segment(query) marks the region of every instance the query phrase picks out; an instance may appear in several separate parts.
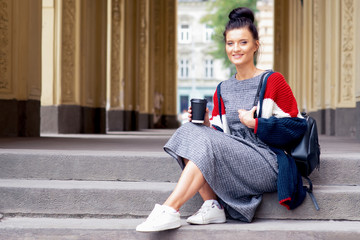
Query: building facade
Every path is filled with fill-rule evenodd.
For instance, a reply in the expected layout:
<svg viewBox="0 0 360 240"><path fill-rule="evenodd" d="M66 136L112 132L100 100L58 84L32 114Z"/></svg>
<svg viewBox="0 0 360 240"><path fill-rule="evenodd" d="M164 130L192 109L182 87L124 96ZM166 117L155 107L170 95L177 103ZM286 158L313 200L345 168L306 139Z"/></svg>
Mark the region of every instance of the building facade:
<svg viewBox="0 0 360 240"><path fill-rule="evenodd" d="M214 30L200 20L208 14L211 1L195 0L178 0L178 14L177 21L178 35L177 40L178 52L177 56L178 68L178 73L177 112L180 113L188 110L191 98L206 98L208 101L208 106L211 112L212 107L213 97L216 87L220 82L229 78L230 70L224 67L221 60L213 58L210 53L214 47L213 38Z"/></svg>
<svg viewBox="0 0 360 240"><path fill-rule="evenodd" d="M177 22L178 26L178 53L177 57L178 67L178 76L177 111L180 113L188 109L190 98L206 98L209 102L208 107L212 110L212 98L217 85L222 81L228 79L230 75L230 70L224 67L222 60L214 59L210 53L214 47L213 38L214 30L200 20L209 13L209 7L212 1L206 0L178 0L178 18ZM256 17L261 44L260 51L257 61L257 67L264 69L273 69L273 27L273 0L258 0Z"/></svg>
<svg viewBox="0 0 360 240"><path fill-rule="evenodd" d="M261 69L273 69L274 53L273 55L274 43L274 0L257 0L257 4L256 6L258 11L256 13L256 18L258 31L260 42L260 49L258 57L256 66Z"/></svg>

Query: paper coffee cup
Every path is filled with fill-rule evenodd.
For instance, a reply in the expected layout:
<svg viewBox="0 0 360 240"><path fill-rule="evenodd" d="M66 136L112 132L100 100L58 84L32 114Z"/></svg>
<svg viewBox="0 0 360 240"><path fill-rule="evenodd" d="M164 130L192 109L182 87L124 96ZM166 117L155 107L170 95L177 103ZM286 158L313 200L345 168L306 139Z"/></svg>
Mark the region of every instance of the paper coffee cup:
<svg viewBox="0 0 360 240"><path fill-rule="evenodd" d="M207 100L205 99L191 99L190 102L191 102L192 114L192 122L195 123L204 123L205 113L206 112Z"/></svg>

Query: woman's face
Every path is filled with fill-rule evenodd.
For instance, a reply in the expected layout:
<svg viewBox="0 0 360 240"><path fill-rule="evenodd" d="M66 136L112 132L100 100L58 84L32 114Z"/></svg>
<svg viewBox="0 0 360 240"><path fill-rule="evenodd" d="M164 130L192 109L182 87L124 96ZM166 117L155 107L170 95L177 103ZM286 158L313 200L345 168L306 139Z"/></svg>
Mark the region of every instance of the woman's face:
<svg viewBox="0 0 360 240"><path fill-rule="evenodd" d="M244 27L239 29L234 29L227 32L226 37L226 52L229 59L233 64L237 66L244 65L251 63L253 63L254 55L258 48L259 43L258 40L254 40L252 35L248 28Z"/></svg>

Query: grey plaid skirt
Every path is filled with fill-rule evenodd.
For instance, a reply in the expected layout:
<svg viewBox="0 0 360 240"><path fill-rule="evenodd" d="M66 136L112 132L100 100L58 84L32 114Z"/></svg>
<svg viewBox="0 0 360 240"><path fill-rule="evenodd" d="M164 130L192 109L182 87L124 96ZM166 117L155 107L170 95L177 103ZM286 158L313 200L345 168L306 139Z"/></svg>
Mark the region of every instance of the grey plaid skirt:
<svg viewBox="0 0 360 240"><path fill-rule="evenodd" d="M164 150L177 160L181 167L184 168L184 158L193 162L199 168L207 182L216 194L223 205L229 217L247 222L251 222L255 214L256 209L261 202L263 193L276 191L277 187L277 162L276 155L269 149L267 145L256 139L251 137L247 137L235 136L221 132L201 124L187 123L178 129L164 146Z"/></svg>

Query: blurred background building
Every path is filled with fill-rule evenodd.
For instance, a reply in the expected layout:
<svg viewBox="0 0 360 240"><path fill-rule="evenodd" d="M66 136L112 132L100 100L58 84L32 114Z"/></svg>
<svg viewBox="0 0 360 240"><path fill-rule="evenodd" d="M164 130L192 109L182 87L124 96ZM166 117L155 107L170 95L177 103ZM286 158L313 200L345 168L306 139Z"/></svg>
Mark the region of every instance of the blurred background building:
<svg viewBox="0 0 360 240"><path fill-rule="evenodd" d="M274 46L274 0L258 0L256 6L258 11L256 13L256 18L259 36L260 42L260 54L258 57L256 66L261 69L273 69L273 64L274 56L273 52Z"/></svg>
<svg viewBox="0 0 360 240"><path fill-rule="evenodd" d="M177 43L178 80L177 95L177 110L180 119L182 113L188 110L191 98L207 98L210 114L213 107L213 95L218 84L230 77L230 69L224 66L222 59L214 58L211 52L217 47L214 43L214 29L201 20L212 11L213 13L217 9L211 9L211 4L215 1L205 0L178 0L178 9L177 26L178 30ZM256 19L261 43L260 54L257 61L257 67L264 69L273 69L273 0L258 0L257 5ZM182 116L186 119L187 113Z"/></svg>
<svg viewBox="0 0 360 240"><path fill-rule="evenodd" d="M214 30L201 20L205 15L209 13L209 7L212 1L194 0L178 0L178 8L177 27L178 31L177 42L178 81L177 94L177 112L181 113L188 110L191 98L206 98L208 101L208 105L210 112L212 111L213 95L217 85L222 81L228 78L230 73L229 69L224 67L222 60L214 58L210 53L214 47L213 36Z"/></svg>

